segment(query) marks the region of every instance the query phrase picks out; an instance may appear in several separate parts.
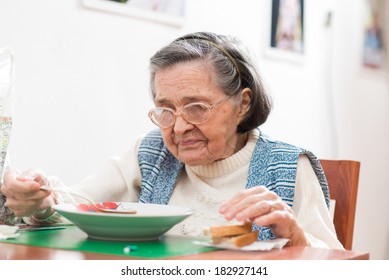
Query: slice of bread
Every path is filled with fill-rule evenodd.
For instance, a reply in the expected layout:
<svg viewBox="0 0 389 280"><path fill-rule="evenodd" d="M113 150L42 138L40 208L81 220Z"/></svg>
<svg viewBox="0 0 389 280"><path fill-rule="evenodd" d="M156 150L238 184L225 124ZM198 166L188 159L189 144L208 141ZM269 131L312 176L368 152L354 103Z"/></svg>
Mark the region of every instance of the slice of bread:
<svg viewBox="0 0 389 280"><path fill-rule="evenodd" d="M211 238L214 244L223 244L221 243L230 244L239 247L246 246L256 241L258 235L258 231L252 231L252 222L246 222L243 224L233 225L211 226L205 230L205 234Z"/></svg>
<svg viewBox="0 0 389 280"><path fill-rule="evenodd" d="M251 232L240 235L228 237L224 237L220 238L215 242L216 241L212 241L216 244L224 243L226 244L230 244L239 247L243 247L251 244L257 240L258 234L259 231L254 231L252 232Z"/></svg>
<svg viewBox="0 0 389 280"><path fill-rule="evenodd" d="M230 225L212 226L210 227L205 230L205 234L213 238L223 237L239 235L251 232L252 228L252 223L250 222L246 222L243 224Z"/></svg>

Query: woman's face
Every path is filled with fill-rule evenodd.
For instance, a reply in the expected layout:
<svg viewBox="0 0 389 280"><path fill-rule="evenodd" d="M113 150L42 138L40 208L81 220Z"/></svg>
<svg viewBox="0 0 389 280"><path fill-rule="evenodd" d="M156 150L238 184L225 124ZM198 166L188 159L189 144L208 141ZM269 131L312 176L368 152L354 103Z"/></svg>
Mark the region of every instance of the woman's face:
<svg viewBox="0 0 389 280"><path fill-rule="evenodd" d="M238 103L231 98L223 102L219 105L213 108L208 119L205 123L195 125L189 122L181 115L177 115L175 124L168 128L161 128L162 135L165 143L170 152L178 159L188 165L204 165L228 157L245 146L247 134L237 134L237 127L243 118L248 109L248 102L249 94L244 90L242 94L242 102ZM182 62L158 71L155 76L155 88L156 96L154 102L157 107L167 107L175 110L180 113L185 105L195 102L202 102L211 105L215 104L225 98L226 94L216 85L212 66L203 61Z"/></svg>

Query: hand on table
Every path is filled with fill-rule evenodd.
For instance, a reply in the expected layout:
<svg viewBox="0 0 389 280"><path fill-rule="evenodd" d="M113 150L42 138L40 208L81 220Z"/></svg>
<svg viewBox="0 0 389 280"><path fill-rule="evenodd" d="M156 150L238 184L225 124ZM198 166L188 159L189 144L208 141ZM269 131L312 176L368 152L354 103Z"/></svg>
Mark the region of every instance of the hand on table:
<svg viewBox="0 0 389 280"><path fill-rule="evenodd" d="M262 186L255 187L243 190L238 193L230 199L224 202L219 209L220 213L228 220L244 221L249 220L260 226L266 227L270 227L272 231L277 237L290 239L289 245L309 245L303 230L297 221L292 209L274 192Z"/></svg>

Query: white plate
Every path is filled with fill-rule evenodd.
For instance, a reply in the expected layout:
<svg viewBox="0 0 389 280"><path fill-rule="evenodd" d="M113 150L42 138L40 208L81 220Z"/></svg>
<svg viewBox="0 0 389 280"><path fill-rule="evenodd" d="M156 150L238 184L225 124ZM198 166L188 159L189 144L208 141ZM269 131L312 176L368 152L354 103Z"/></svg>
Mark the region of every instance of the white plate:
<svg viewBox="0 0 389 280"><path fill-rule="evenodd" d="M86 212L78 210L76 206L72 204L62 204L54 205L53 208L87 234L90 238L106 240L131 241L144 241L157 239L175 225L195 212L188 208L155 204L132 203L122 202L117 202L124 209L134 209L138 212L135 214L116 214L96 212Z"/></svg>
<svg viewBox="0 0 389 280"><path fill-rule="evenodd" d="M0 234L7 235L12 235L16 233L19 228L16 226L4 225L0 225Z"/></svg>
<svg viewBox="0 0 389 280"><path fill-rule="evenodd" d="M11 239L11 238L15 238L20 234L16 232L19 228L17 226L1 225L0 226L0 240Z"/></svg>
<svg viewBox="0 0 389 280"><path fill-rule="evenodd" d="M5 234L0 233L0 240L12 239L17 237L21 234L17 233L8 235L3 235Z"/></svg>
<svg viewBox="0 0 389 280"><path fill-rule="evenodd" d="M271 250L276 248L280 248L284 247L289 240L290 239L281 238L277 238L273 240L259 241L257 241L249 245L242 247L238 247L234 245L226 243L223 243L215 244L209 241L194 241L196 244L209 247L214 247L222 249L238 250L247 251L266 251Z"/></svg>

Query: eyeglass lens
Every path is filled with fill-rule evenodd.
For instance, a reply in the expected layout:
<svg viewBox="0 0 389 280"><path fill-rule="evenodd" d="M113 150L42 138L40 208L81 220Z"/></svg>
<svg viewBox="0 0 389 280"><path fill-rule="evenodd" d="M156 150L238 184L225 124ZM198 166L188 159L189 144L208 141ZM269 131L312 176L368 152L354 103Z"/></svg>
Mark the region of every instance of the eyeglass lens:
<svg viewBox="0 0 389 280"><path fill-rule="evenodd" d="M175 113L172 109L166 108L154 108L150 113L152 121L159 126L168 127L174 124L176 116L182 114L186 121L190 122L194 124L199 124L207 120L207 113L211 110L204 104L199 103L197 104L189 104L184 107L181 114Z"/></svg>
<svg viewBox="0 0 389 280"><path fill-rule="evenodd" d="M209 116L209 112L214 108L222 103L227 99L232 96L228 96L211 106L207 104L201 103L194 103L188 104L183 108L182 113L178 113L174 110L169 108L165 108L159 107L153 109L149 112L149 116L152 121L158 126L164 127L166 128L172 126L176 120L176 116L181 115L183 116L185 120L193 124L199 124L203 123L207 120Z"/></svg>

